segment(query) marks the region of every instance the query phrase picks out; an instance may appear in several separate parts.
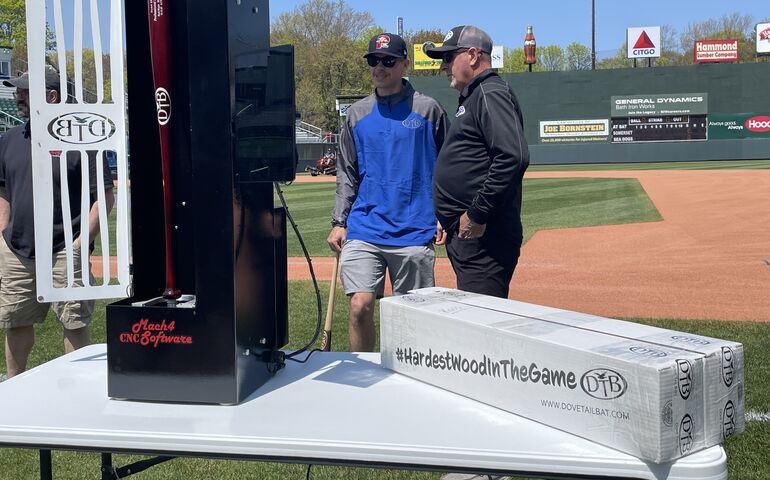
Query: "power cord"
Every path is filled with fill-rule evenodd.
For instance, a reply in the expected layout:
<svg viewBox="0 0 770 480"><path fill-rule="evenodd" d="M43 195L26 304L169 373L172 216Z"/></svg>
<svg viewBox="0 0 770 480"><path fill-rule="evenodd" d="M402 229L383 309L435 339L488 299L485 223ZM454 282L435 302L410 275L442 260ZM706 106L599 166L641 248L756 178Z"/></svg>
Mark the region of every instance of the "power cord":
<svg viewBox="0 0 770 480"><path fill-rule="evenodd" d="M317 304L317 320L315 332L311 341L300 349L286 355L286 359L301 363L305 363L313 353L321 349L315 349L310 351L305 359L301 361L294 358L306 351L317 342L321 332L322 326L322 307L320 291L313 267L311 258L297 226L288 208L280 186L278 182L274 182L274 186L278 197L289 221L296 235L308 265L312 281L314 286Z"/></svg>

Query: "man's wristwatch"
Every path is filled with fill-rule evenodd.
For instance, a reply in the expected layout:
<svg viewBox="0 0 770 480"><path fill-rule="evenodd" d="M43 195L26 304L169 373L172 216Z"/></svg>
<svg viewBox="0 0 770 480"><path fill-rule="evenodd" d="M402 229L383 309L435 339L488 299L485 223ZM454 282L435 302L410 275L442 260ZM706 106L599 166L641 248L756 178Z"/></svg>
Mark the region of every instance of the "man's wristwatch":
<svg viewBox="0 0 770 480"><path fill-rule="evenodd" d="M333 227L337 227L346 228L346 224L344 222L336 221L338 220L333 220L332 219L331 224Z"/></svg>

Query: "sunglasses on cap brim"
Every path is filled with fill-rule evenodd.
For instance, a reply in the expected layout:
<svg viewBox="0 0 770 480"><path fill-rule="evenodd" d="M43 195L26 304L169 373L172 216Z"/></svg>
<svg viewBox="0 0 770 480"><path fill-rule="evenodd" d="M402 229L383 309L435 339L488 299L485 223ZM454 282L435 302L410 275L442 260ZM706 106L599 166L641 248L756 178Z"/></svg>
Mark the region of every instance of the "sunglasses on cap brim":
<svg viewBox="0 0 770 480"><path fill-rule="evenodd" d="M397 57L387 56L383 57L370 56L366 57L367 62L370 67L376 67L380 63L387 68L392 68L396 63L398 59Z"/></svg>
<svg viewBox="0 0 770 480"><path fill-rule="evenodd" d="M463 48L459 49L443 53L441 59L443 63L452 63L457 55L458 55L469 50L469 48Z"/></svg>

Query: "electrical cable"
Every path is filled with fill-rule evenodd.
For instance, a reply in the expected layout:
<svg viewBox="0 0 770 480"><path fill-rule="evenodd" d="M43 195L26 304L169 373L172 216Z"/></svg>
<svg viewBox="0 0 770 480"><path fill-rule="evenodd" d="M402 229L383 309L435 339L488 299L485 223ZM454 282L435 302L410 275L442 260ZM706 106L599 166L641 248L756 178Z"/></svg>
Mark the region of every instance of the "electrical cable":
<svg viewBox="0 0 770 480"><path fill-rule="evenodd" d="M310 473L312 465L313 464L308 464L306 475L306 480L310 480Z"/></svg>
<svg viewBox="0 0 770 480"><path fill-rule="evenodd" d="M321 352L322 350L317 348L310 351L307 356L304 360L300 360L293 358L287 358L287 360L289 360L293 361L297 363L303 364L307 362L312 354L316 352Z"/></svg>
<svg viewBox="0 0 770 480"><path fill-rule="evenodd" d="M288 208L278 181L274 183L275 190L287 217L296 235L308 265L315 291L317 306L317 320L315 332L311 341L300 349L288 354L284 358L302 363L306 362L315 351L320 351L320 349L316 349L309 352L308 356L303 361L295 360L294 357L308 350L311 346L316 344L320 336L322 327L322 303L320 291L313 267L311 258L297 226Z"/></svg>

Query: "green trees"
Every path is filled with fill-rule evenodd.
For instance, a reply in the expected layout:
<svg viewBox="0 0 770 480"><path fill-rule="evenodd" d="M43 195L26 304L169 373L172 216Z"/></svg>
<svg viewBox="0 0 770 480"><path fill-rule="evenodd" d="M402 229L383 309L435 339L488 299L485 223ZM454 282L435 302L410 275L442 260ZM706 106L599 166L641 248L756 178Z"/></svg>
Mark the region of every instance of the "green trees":
<svg viewBox="0 0 770 480"><path fill-rule="evenodd" d="M337 129L339 118L335 106L335 94L359 94L371 89L367 66L362 58L368 45L368 40L375 32L372 16L368 13L355 11L343 0L311 0L292 11L280 15L271 25L271 44L293 44L295 48L296 103L303 120L330 131Z"/></svg>
<svg viewBox="0 0 770 480"><path fill-rule="evenodd" d="M26 70L27 48L25 6L24 0L2 0L2 8L0 8L0 46L8 46L13 48L12 55L11 74L16 75L18 70Z"/></svg>
<svg viewBox="0 0 770 480"><path fill-rule="evenodd" d="M755 57L755 48L754 31L755 23L752 16L735 13L723 15L717 19L711 19L701 22L689 24L679 37L679 47L681 51L684 65L693 63L693 53L695 40L713 39L738 40L739 61L743 63L754 61Z"/></svg>

